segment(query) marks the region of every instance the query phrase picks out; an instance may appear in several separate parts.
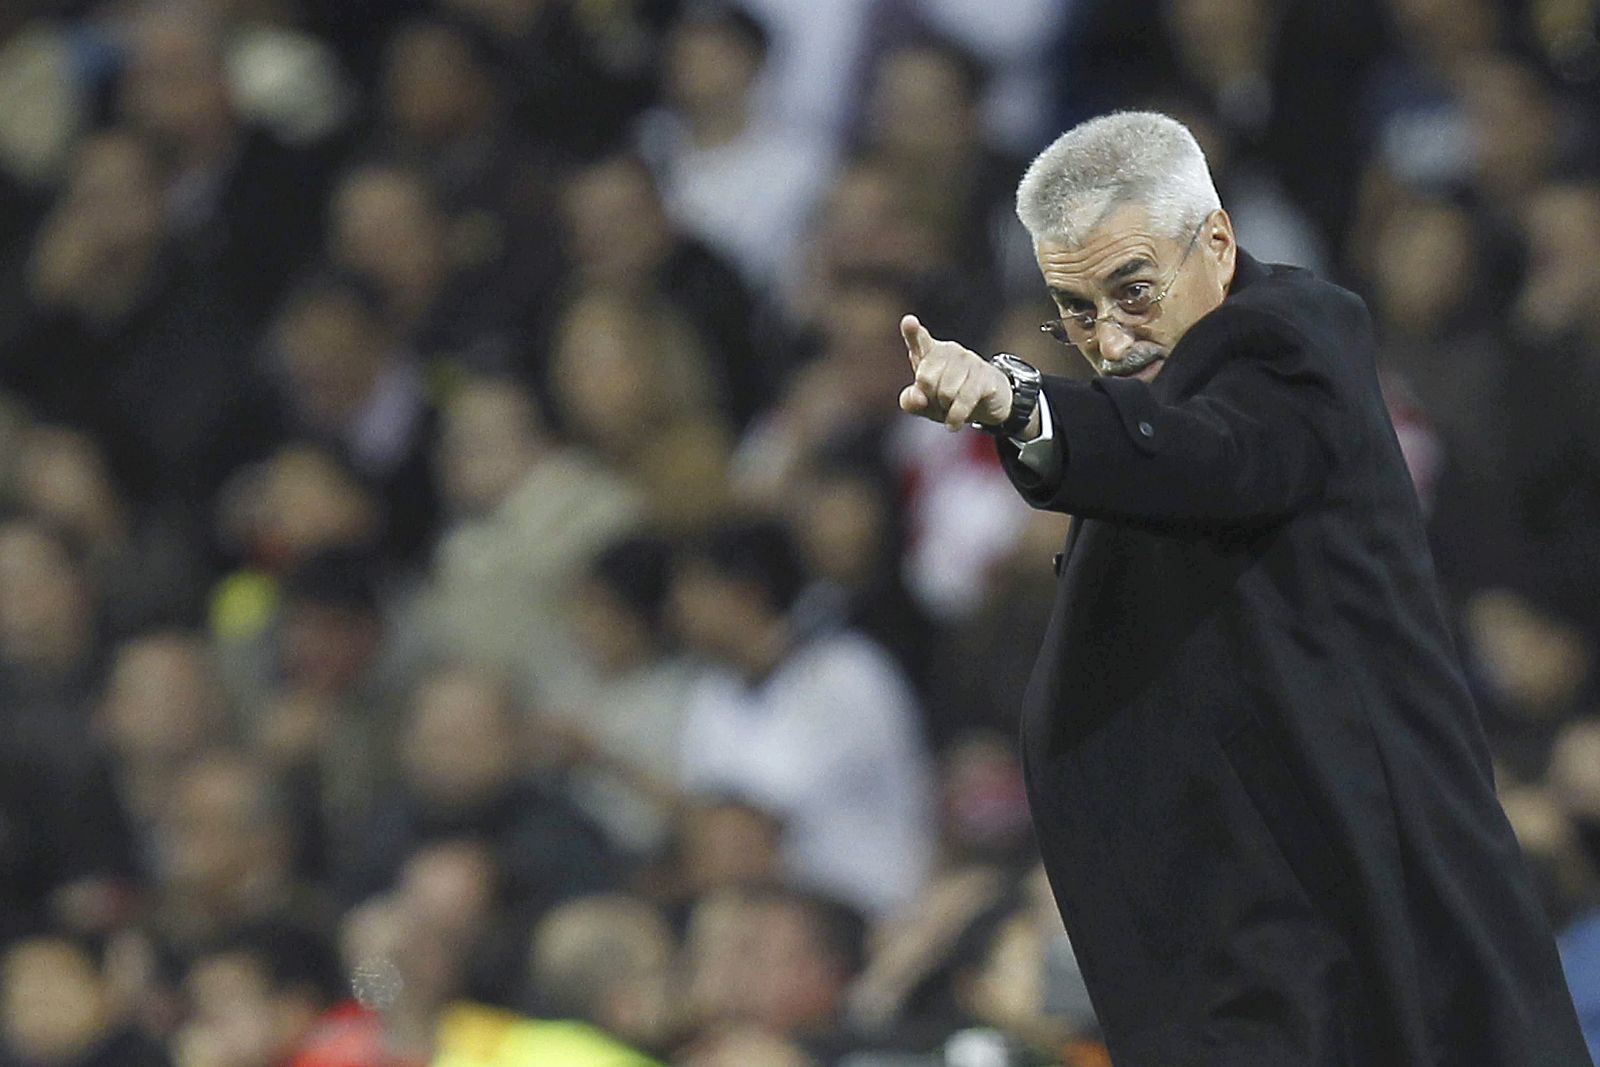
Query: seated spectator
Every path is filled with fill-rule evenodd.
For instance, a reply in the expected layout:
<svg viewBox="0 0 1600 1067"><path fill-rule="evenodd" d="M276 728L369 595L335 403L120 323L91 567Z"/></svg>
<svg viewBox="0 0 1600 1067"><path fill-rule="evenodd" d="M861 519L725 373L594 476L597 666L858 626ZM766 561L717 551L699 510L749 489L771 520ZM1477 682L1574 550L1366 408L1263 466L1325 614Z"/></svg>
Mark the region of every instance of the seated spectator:
<svg viewBox="0 0 1600 1067"><path fill-rule="evenodd" d="M575 173L564 189L562 204L567 244L572 261L572 281L577 292L599 289L628 294L631 298L660 297L681 313L706 345L706 354L716 378L716 394L729 405L727 413L737 427L745 425L770 398L776 366L770 357L770 339L758 349L754 334L752 297L736 271L701 242L674 229L647 166L635 157L617 156L594 163Z"/></svg>
<svg viewBox="0 0 1600 1067"><path fill-rule="evenodd" d="M672 968L675 945L666 921L651 905L637 898L615 895L582 898L563 904L546 915L534 933L531 958L530 989L534 1014L542 1018L586 1024L641 1050L662 1051L677 1020Z"/></svg>
<svg viewBox="0 0 1600 1067"><path fill-rule="evenodd" d="M422 172L401 165L367 164L348 171L337 184L332 201L329 254L335 265L365 278L381 296L389 320L404 346L433 371L442 363L484 373L509 373L520 340L512 330L531 279L505 262L499 240L472 232L473 220L452 215Z"/></svg>
<svg viewBox="0 0 1600 1067"><path fill-rule="evenodd" d="M781 879L784 827L780 820L761 807L733 796L701 798L680 813L674 845L673 863L675 886L685 899L693 901L726 891L776 883Z"/></svg>
<svg viewBox="0 0 1600 1067"><path fill-rule="evenodd" d="M132 507L115 480L104 453L87 433L62 426L37 424L21 435L15 456L19 508L54 525L83 546L95 586L101 593L108 637L123 636L152 625L197 622L201 616L201 582L208 571L200 549L201 530L174 528L170 515L142 513Z"/></svg>
<svg viewBox="0 0 1600 1067"><path fill-rule="evenodd" d="M903 188L909 211L927 225L946 258L962 258L979 267L974 276L986 279L1003 277L1008 258L1032 266L1026 245L1014 256L1018 233L1011 218L1015 187L1024 167L989 143L980 108L989 76L981 61L955 42L934 37L896 43L878 61L873 84L865 102L867 151L896 175ZM1011 270L1013 281L1022 272Z"/></svg>
<svg viewBox="0 0 1600 1067"><path fill-rule="evenodd" d="M134 18L124 73L118 86L117 103L123 117L158 144L169 163L165 187L166 215L188 265L215 275L226 297L242 314L247 334L267 318L288 282L314 257L320 233L329 155L322 147L290 147L265 130L248 126L240 117L229 85L224 25L201 6L180 1L148 4Z"/></svg>
<svg viewBox="0 0 1600 1067"><path fill-rule="evenodd" d="M789 510L789 521L815 580L805 594L807 609L832 614L841 625L860 631L892 653L908 678L919 685L927 680L934 648L928 637L934 626L908 590L901 567L907 539L893 475L870 460L842 450L821 455L799 474Z"/></svg>
<svg viewBox="0 0 1600 1067"><path fill-rule="evenodd" d="M116 789L138 833L148 835L170 810L183 768L208 751L225 746L233 739L234 725L218 665L203 638L196 634L176 630L147 632L114 648L96 721L97 733L110 755Z"/></svg>
<svg viewBox="0 0 1600 1067"><path fill-rule="evenodd" d="M217 750L193 762L179 774L169 809L155 827L154 839L159 845L151 874L152 888L151 931L158 947L182 960L231 929L259 920L284 919L315 928L324 928L332 917L322 896L296 877L294 870L295 843L290 815L265 772L239 754Z"/></svg>
<svg viewBox="0 0 1600 1067"><path fill-rule="evenodd" d="M483 676L459 669L444 669L429 676L417 690L403 736L403 771L399 789L381 804L344 857L341 883L346 900L360 900L394 885L410 855L425 845L446 839L478 841L487 847L503 877L506 902L534 916L572 896L614 888L622 872L607 839L565 796L533 782L527 772L522 724L508 692Z"/></svg>
<svg viewBox="0 0 1600 1067"><path fill-rule="evenodd" d="M76 150L67 181L45 222L36 230L26 265L28 306L4 326L7 352L0 364L0 382L34 404L42 416L92 433L133 506L178 512L167 517L192 522L234 464L249 459L270 443L272 428L264 410L264 391L248 361L249 347L234 308L215 274L183 263L165 221L158 145L124 129L112 129L85 140Z"/></svg>
<svg viewBox="0 0 1600 1067"><path fill-rule="evenodd" d="M674 28L667 54L663 107L646 115L640 123L639 147L656 175L665 203L676 222L728 258L754 286L770 290L782 282L803 229L822 192L832 166L830 145L803 129L783 126L760 111L754 97L770 42L762 22L734 2L690 7Z"/></svg>
<svg viewBox="0 0 1600 1067"><path fill-rule="evenodd" d="M543 704L556 706L584 696L587 682L563 625L573 584L596 550L636 524L641 508L635 493L579 449L562 446L547 433L530 398L511 383L480 380L459 389L445 410L438 461L443 478L441 487L453 519L435 553L432 579L420 603L418 624L427 632L429 645L442 657L482 664L527 684Z"/></svg>
<svg viewBox="0 0 1600 1067"><path fill-rule="evenodd" d="M81 944L68 938L46 935L9 943L0 959L0 1062L38 1067L167 1067L169 1060L158 1044L136 1031L115 1002L102 961Z"/></svg>
<svg viewBox="0 0 1600 1067"><path fill-rule="evenodd" d="M285 371L282 400L285 420L294 436L308 438L340 457L371 486L384 505L383 549L398 562L419 562L434 534L439 512L431 463L437 415L425 391L421 373L409 354L401 350L379 294L365 281L347 273L316 277L292 294L278 318L277 339Z"/></svg>
<svg viewBox="0 0 1600 1067"><path fill-rule="evenodd" d="M671 648L665 617L670 579L670 550L664 541L648 536L634 536L611 543L597 554L574 589L569 616L576 643L592 670L594 685L582 704L548 708L537 729L541 738L566 749L567 781L576 799L621 842L644 854L662 846L672 812L680 800L679 752L683 715L693 679L692 667Z"/></svg>
<svg viewBox="0 0 1600 1067"><path fill-rule="evenodd" d="M333 946L319 933L268 920L230 931L202 950L190 966L185 981L191 1015L173 1041L181 1067L311 1067L303 1053L328 1032L351 1022L363 1009L348 999L342 968Z"/></svg>
<svg viewBox="0 0 1600 1067"><path fill-rule="evenodd" d="M645 503L647 523L666 533L679 535L703 531L728 506L725 467L731 445L715 383L697 337L669 307L642 306L637 297L592 292L577 299L566 312L557 331L551 369L553 395L567 432L633 486Z"/></svg>
<svg viewBox="0 0 1600 1067"><path fill-rule="evenodd" d="M822 1062L831 1062L852 1044L845 1031L846 993L863 965L865 925L860 914L828 897L789 888L742 890L730 896L708 898L708 908L697 912L690 934L691 991L699 997L698 1008L711 1024L707 1046L718 1046L728 1033L747 1027L766 1038L797 1043Z"/></svg>
<svg viewBox="0 0 1600 1067"><path fill-rule="evenodd" d="M920 883L930 862L929 773L921 738L918 705L903 675L879 646L850 630L808 634L791 612L807 580L797 550L781 524L751 522L718 530L690 551L676 572L673 595L676 619L687 645L712 663L689 704L682 749L683 777L692 792L749 796L785 822L784 857L788 874L803 883L830 891L870 911L882 912L904 902Z"/></svg>
<svg viewBox="0 0 1600 1067"><path fill-rule="evenodd" d="M89 701L99 686L102 663L97 600L80 547L42 521L18 516L0 519L0 707L5 708L6 728L1 744L16 751L26 751L60 773L84 767L89 745Z"/></svg>

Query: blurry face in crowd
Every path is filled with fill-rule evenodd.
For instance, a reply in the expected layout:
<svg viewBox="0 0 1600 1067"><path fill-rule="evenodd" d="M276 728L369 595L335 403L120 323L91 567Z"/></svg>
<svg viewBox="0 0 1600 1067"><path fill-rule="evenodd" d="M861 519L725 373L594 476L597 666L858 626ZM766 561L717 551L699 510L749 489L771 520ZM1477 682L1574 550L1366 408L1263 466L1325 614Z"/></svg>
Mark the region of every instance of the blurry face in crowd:
<svg viewBox="0 0 1600 1067"><path fill-rule="evenodd" d="M667 57L665 93L673 105L691 114L737 106L745 99L760 68L761 57L734 33L714 25L690 21L674 34Z"/></svg>
<svg viewBox="0 0 1600 1067"><path fill-rule="evenodd" d="M1473 280L1473 237L1470 219L1464 210L1445 203L1423 203L1401 207L1381 230L1375 251L1375 287L1386 328L1411 336L1432 336L1462 307L1470 293Z"/></svg>
<svg viewBox="0 0 1600 1067"><path fill-rule="evenodd" d="M1493 50L1497 45L1498 32L1497 19L1490 0L1391 0L1390 6L1396 22L1407 45L1442 64L1469 54Z"/></svg>
<svg viewBox="0 0 1600 1067"><path fill-rule="evenodd" d="M649 622L603 583L587 579L576 586L572 601L571 626L580 646L589 660L604 674L615 675L649 663L656 655L657 641Z"/></svg>
<svg viewBox="0 0 1600 1067"><path fill-rule="evenodd" d="M401 872L397 892L409 910L437 928L450 931L463 941L476 937L492 918L496 900L497 871L492 855L481 845L466 840L435 844L421 849L409 858Z"/></svg>
<svg viewBox="0 0 1600 1067"><path fill-rule="evenodd" d="M1522 214L1523 231L1528 247L1527 272L1517 305L1517 320L1534 335L1550 335L1587 329L1591 336L1600 336L1600 270L1580 266L1592 262L1600 243L1600 184L1576 185L1553 185L1535 194Z"/></svg>
<svg viewBox="0 0 1600 1067"><path fill-rule="evenodd" d="M234 122L220 41L199 24L182 16L157 14L144 19L136 29L133 51L122 89L123 111L135 125L151 134L163 147L181 156L197 150L215 149L231 135Z"/></svg>
<svg viewBox="0 0 1600 1067"><path fill-rule="evenodd" d="M838 962L830 958L819 941L819 934L805 908L791 901L773 901L764 903L751 952L749 980L743 991L742 1014L776 1034L792 1036L829 1028L837 1021L848 977Z"/></svg>
<svg viewBox="0 0 1600 1067"><path fill-rule="evenodd" d="M1192 73L1206 81L1225 85L1237 77L1263 72L1241 68L1241 64L1259 61L1260 55L1252 55L1272 41L1271 22L1277 0L1169 0L1164 6L1165 20L1177 51L1186 66Z"/></svg>
<svg viewBox="0 0 1600 1067"><path fill-rule="evenodd" d="M280 666L287 681L295 688L319 694L337 696L348 691L360 681L378 654L382 638L382 621L370 611L356 605L324 602L309 598L291 598L284 604L280 642Z"/></svg>
<svg viewBox="0 0 1600 1067"><path fill-rule="evenodd" d="M476 383L463 388L453 397L445 411L440 444L440 463L443 474L443 489L451 505L462 514L473 515L487 512L500 504L525 478L539 454L538 417L529 398L514 386L500 383Z"/></svg>
<svg viewBox="0 0 1600 1067"><path fill-rule="evenodd" d="M64 210L93 236L99 263L103 270L118 273L143 268L164 240L164 208L154 164L143 142L125 133L105 133L86 140L73 159L63 202Z"/></svg>
<svg viewBox="0 0 1600 1067"><path fill-rule="evenodd" d="M442 285L448 270L446 224L419 175L376 167L359 169L348 176L336 192L332 206L333 226L332 255L338 264L375 281L395 307L420 304L416 311L424 310Z"/></svg>
<svg viewBox="0 0 1600 1067"><path fill-rule="evenodd" d="M409 783L425 803L442 812L466 812L493 801L515 780L521 767L523 748L515 713L496 686L468 674L451 672L427 681L417 693L405 741L405 762Z"/></svg>
<svg viewBox="0 0 1600 1067"><path fill-rule="evenodd" d="M609 451L628 451L664 413L659 384L654 380L648 365L646 339L626 309L608 302L590 301L577 305L562 324L553 359L552 376L560 405L571 430L586 442Z"/></svg>
<svg viewBox="0 0 1600 1067"><path fill-rule="evenodd" d="M1474 171L1479 188L1490 195L1506 199L1525 196L1553 167L1558 145L1558 119L1553 101L1539 74L1531 67L1514 60L1497 57L1475 57L1459 66L1456 80L1469 117Z"/></svg>
<svg viewBox="0 0 1600 1067"><path fill-rule="evenodd" d="M88 543L102 545L121 538L123 531L122 505L99 450L85 433L54 426L39 426L30 429L23 437L18 460L18 490L27 510L64 526Z"/></svg>
<svg viewBox="0 0 1600 1067"><path fill-rule="evenodd" d="M1152 223L1146 210L1134 204L1115 208L1080 245L1046 239L1036 242L1036 255L1045 283L1063 316L1082 311L1099 317L1092 330L1071 330L1075 345L1099 375L1134 376L1149 382L1160 373L1172 349L1191 326L1221 303L1233 279L1237 247L1227 213L1219 209L1206 218L1195 237L1162 235ZM1136 322L1115 303L1118 299L1159 295L1166 295Z"/></svg>
<svg viewBox="0 0 1600 1067"><path fill-rule="evenodd" d="M979 136L980 128L976 105L962 71L951 58L927 48L910 48L891 53L882 62L868 107L875 142L891 151L916 156L963 151Z"/></svg>
<svg viewBox="0 0 1600 1067"><path fill-rule="evenodd" d="M781 827L776 818L742 804L713 802L693 808L684 815L681 825L681 871L690 881L697 896L709 892L771 882L780 874Z"/></svg>
<svg viewBox="0 0 1600 1067"><path fill-rule="evenodd" d="M203 1042L213 1061L234 1067L278 1067L289 1059L316 1017L316 1009L302 998L276 993L258 961L246 953L212 956L195 965L186 982L193 1014L184 1036L188 1041Z"/></svg>
<svg viewBox="0 0 1600 1067"><path fill-rule="evenodd" d="M449 28L421 23L403 29L392 38L387 54L382 91L389 119L403 135L425 142L448 141L474 132L490 115L494 90L465 39Z"/></svg>
<svg viewBox="0 0 1600 1067"><path fill-rule="evenodd" d="M699 653L723 660L736 660L755 634L771 623L771 610L765 603L759 591L746 582L721 574L707 562L691 559L680 564L674 575L671 598L674 623L685 644Z"/></svg>
<svg viewBox="0 0 1600 1067"><path fill-rule="evenodd" d="M278 453L254 476L243 480L228 502L224 520L232 537L249 546L250 555L269 566L289 566L322 550L366 543L374 537L379 523L378 507L364 486L344 467L314 446L289 446Z"/></svg>
<svg viewBox="0 0 1600 1067"><path fill-rule="evenodd" d="M796 509L794 525L811 572L851 589L871 583L885 558L888 517L885 512L887 505L875 483L870 478L834 475L812 479L800 495L800 507Z"/></svg>
<svg viewBox="0 0 1600 1067"><path fill-rule="evenodd" d="M595 165L572 178L564 193L563 205L569 245L579 277L586 282L625 290L654 288L654 275L670 248L672 235L662 204L641 167L631 161L615 160Z"/></svg>
<svg viewBox="0 0 1600 1067"><path fill-rule="evenodd" d="M549 4L549 0L445 0L445 6L475 19L495 32L507 38L520 38L530 33Z"/></svg>
<svg viewBox="0 0 1600 1067"><path fill-rule="evenodd" d="M18 521L0 525L0 658L46 672L67 668L86 652L91 638L91 605L85 576L63 545L30 523Z"/></svg>
<svg viewBox="0 0 1600 1067"><path fill-rule="evenodd" d="M119 647L113 660L103 708L103 720L109 741L121 760L129 763L173 767L222 740L225 724L220 687L204 644L198 639L175 633L138 638Z"/></svg>
<svg viewBox="0 0 1600 1067"><path fill-rule="evenodd" d="M673 939L670 928L652 905L632 897L615 895L584 898L563 904L549 912L535 930L530 963L532 986L551 995L565 1008L592 1020L601 1028L633 1044L651 1048L665 1037L675 1010L672 985Z"/></svg>
<svg viewBox="0 0 1600 1067"><path fill-rule="evenodd" d="M284 876L286 854L286 831L269 808L268 784L254 765L229 756L206 759L185 770L177 785L173 805L163 836L164 882L170 889L224 903L238 900L240 895L266 888Z"/></svg>
<svg viewBox="0 0 1600 1067"><path fill-rule="evenodd" d="M387 361L388 342L381 324L355 299L338 292L316 295L294 309L282 327L281 340L297 404L304 416L318 426L335 429L354 416L368 397Z"/></svg>
<svg viewBox="0 0 1600 1067"><path fill-rule="evenodd" d="M63 1064L76 1062L106 1036L110 1020L101 976L93 960L82 950L69 942L44 937L13 943L0 962L0 1018L4 1049L23 1063Z"/></svg>

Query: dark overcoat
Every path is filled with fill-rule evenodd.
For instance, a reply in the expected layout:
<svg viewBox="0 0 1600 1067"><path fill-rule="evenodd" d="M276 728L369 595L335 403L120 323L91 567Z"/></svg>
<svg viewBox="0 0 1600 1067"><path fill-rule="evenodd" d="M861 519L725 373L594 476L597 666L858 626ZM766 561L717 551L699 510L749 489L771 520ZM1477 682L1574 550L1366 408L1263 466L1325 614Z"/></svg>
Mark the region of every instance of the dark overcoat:
<svg viewBox="0 0 1600 1067"><path fill-rule="evenodd" d="M1055 605L1024 707L1023 752L1041 854L1117 1067L1300 1067L1304 1066L1573 1067L1589 1064L1554 946L1517 843L1495 796L1489 755L1445 619L1413 490L1378 387L1371 322L1361 299L1300 269L1260 264L1241 252L1229 295L1180 339L1154 383L1105 377L1088 383L1045 377L1062 472L1045 483L1001 444L1008 473L1032 505L1074 515Z"/></svg>

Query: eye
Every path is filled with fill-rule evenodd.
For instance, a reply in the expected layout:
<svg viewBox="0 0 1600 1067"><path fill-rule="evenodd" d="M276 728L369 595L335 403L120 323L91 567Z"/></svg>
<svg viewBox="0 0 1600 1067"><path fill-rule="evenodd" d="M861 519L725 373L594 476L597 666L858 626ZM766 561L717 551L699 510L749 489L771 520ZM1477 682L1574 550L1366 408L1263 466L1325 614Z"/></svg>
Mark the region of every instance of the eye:
<svg viewBox="0 0 1600 1067"><path fill-rule="evenodd" d="M1135 281L1124 287L1118 298L1119 303L1130 309L1141 307L1153 299L1155 290L1152 284L1146 281Z"/></svg>

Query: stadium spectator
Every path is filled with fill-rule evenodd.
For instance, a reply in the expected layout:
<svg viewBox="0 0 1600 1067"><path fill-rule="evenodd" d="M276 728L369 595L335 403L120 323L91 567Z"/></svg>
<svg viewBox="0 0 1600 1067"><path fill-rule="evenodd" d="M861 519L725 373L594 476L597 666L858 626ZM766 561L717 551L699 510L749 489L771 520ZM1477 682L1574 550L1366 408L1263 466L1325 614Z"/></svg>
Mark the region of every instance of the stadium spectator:
<svg viewBox="0 0 1600 1067"><path fill-rule="evenodd" d="M751 797L784 820L784 865L791 876L878 913L906 902L931 860L930 785L914 693L887 653L864 637L848 631L809 633L792 610L807 580L798 552L783 526L770 522L754 522L717 530L689 552L675 574L674 616L688 646L714 663L690 701L682 746L683 776L690 791Z"/></svg>
<svg viewBox="0 0 1600 1067"><path fill-rule="evenodd" d="M668 535L683 536L702 531L727 509L726 467L731 443L716 382L697 336L670 306L642 306L638 298L592 291L573 300L561 318L551 358L552 394L569 437L603 460L615 476L629 483L644 502L646 523Z"/></svg>
<svg viewBox="0 0 1600 1067"><path fill-rule="evenodd" d="M438 544L417 622L427 633L429 647L443 657L485 665L527 684L544 704L557 705L581 699L587 686L582 665L564 628L565 607L573 584L598 548L637 525L643 507L637 495L591 455L555 440L524 390L508 382L474 381L458 390L445 409L438 456L441 486L452 520Z"/></svg>
<svg viewBox="0 0 1600 1067"><path fill-rule="evenodd" d="M562 794L535 782L524 769L526 748L521 721L508 693L484 676L460 669L443 669L426 678L416 692L403 737L403 776L398 790L378 806L341 858L340 883L345 900L360 900L391 887L414 852L430 842L461 839L482 842L504 878L504 898L535 916L571 896L613 888L624 872L607 838Z"/></svg>
<svg viewBox="0 0 1600 1067"><path fill-rule="evenodd" d="M116 1002L101 961L79 942L57 936L37 936L9 944L0 960L0 1061L43 1067L166 1067L170 1061L159 1046L134 1030Z"/></svg>
<svg viewBox="0 0 1600 1067"><path fill-rule="evenodd" d="M664 73L665 107L644 116L638 133L640 152L651 165L669 212L677 223L733 262L747 281L764 289L782 285L790 254L823 190L833 164L829 143L802 128L783 125L761 110L755 96L770 40L760 21L735 3L689 7L670 38Z"/></svg>
<svg viewBox="0 0 1600 1067"><path fill-rule="evenodd" d="M567 782L577 800L623 844L646 855L662 847L680 796L679 755L683 717L694 677L692 666L672 647L666 617L670 587L671 547L659 537L635 535L608 544L595 555L573 593L570 612L575 641L592 671L593 687L581 705L549 707L535 730L541 740L566 748Z"/></svg>

